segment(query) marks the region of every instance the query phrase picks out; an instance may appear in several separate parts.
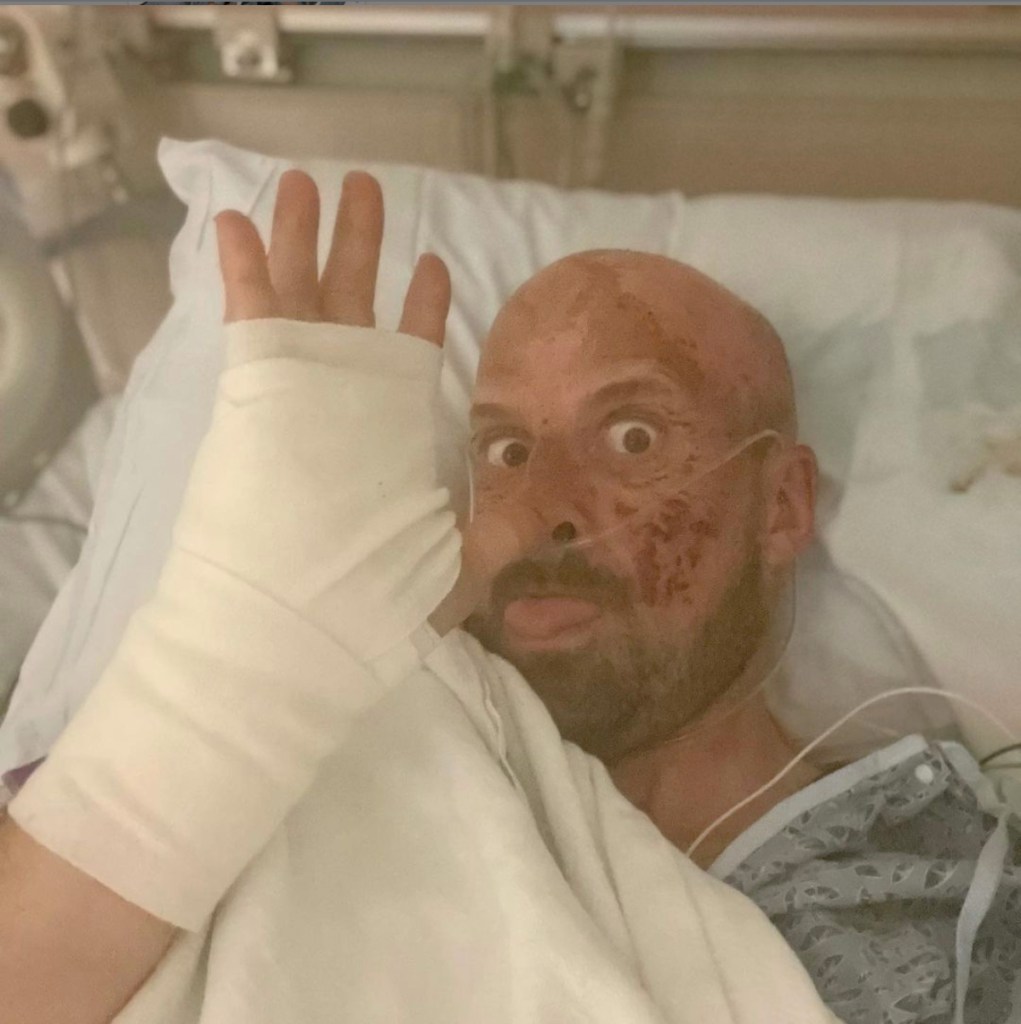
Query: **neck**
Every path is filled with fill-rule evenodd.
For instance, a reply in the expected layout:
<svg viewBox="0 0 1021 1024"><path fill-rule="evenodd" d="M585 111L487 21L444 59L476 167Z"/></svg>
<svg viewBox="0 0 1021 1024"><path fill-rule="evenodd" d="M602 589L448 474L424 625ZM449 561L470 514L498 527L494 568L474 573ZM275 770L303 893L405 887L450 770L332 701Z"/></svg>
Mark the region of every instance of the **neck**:
<svg viewBox="0 0 1021 1024"><path fill-rule="evenodd" d="M664 836L685 852L706 827L762 786L790 762L798 751L771 716L760 692L737 707L711 708L690 734L647 751L632 753L609 769L618 789L653 820ZM730 842L778 802L812 782L820 773L802 762L774 786L715 828L691 855L696 864L707 868Z"/></svg>

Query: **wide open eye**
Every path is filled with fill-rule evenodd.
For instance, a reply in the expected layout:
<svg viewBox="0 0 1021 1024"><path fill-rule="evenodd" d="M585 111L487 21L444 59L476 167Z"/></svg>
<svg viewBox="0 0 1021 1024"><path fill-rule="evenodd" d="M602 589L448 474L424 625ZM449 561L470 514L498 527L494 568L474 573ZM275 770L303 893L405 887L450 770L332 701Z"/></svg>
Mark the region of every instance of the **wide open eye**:
<svg viewBox="0 0 1021 1024"><path fill-rule="evenodd" d="M658 436L658 431L648 423L638 420L629 419L616 422L608 428L608 437L611 448L619 454L628 455L638 455L647 451L652 445Z"/></svg>
<svg viewBox="0 0 1021 1024"><path fill-rule="evenodd" d="M503 437L484 445L484 456L491 465L506 468L515 468L525 463L528 459L529 449L520 439L511 437Z"/></svg>

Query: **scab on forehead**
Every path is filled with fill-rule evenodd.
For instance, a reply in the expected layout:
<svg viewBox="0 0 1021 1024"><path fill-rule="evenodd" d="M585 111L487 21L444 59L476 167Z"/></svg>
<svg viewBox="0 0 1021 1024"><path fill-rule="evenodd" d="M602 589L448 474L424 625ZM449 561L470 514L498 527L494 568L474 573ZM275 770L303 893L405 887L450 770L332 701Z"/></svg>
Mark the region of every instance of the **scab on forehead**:
<svg viewBox="0 0 1021 1024"><path fill-rule="evenodd" d="M591 283L578 293L567 312L573 323L579 323L584 332L584 341L591 350L605 356L626 359L652 359L686 388L697 389L704 383L705 373L697 358L698 346L683 325L680 306L675 313L661 312L635 292L623 286L618 279L620 275L615 275L612 281Z"/></svg>
<svg viewBox="0 0 1021 1024"><path fill-rule="evenodd" d="M501 358L520 358L522 345L557 346L566 344L585 361L651 360L688 390L702 390L706 375L702 320L686 296L683 280L678 280L678 265L664 257L613 250L601 250L569 256L545 269L519 289L499 314L489 341L505 348Z"/></svg>

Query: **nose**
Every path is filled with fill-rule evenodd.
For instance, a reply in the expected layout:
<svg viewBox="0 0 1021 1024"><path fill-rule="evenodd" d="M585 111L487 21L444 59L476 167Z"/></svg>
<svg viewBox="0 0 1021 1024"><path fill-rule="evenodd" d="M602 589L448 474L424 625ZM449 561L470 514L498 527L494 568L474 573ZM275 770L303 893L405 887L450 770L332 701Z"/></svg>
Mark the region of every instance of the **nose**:
<svg viewBox="0 0 1021 1024"><path fill-rule="evenodd" d="M555 526L552 532L552 540L557 543L568 543L577 538L577 530L572 522L565 520Z"/></svg>
<svg viewBox="0 0 1021 1024"><path fill-rule="evenodd" d="M524 492L522 496L532 506L543 524L544 540L559 545L580 541L594 532L594 509L591 505L593 483L590 473L568 446L558 443L545 442L537 445L533 451L525 471Z"/></svg>

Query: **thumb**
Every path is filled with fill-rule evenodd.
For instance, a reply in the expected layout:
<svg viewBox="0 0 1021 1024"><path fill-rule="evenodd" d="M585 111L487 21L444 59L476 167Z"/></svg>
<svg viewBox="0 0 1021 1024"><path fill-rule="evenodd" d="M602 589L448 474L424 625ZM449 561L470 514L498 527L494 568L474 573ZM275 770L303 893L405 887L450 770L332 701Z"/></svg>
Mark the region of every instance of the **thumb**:
<svg viewBox="0 0 1021 1024"><path fill-rule="evenodd" d="M429 622L441 636L460 625L485 601L494 578L502 569L521 556L531 545L535 530L533 515L522 513L513 517L502 511L482 513L474 519L462 535L462 556L460 573L451 591L429 618Z"/></svg>

